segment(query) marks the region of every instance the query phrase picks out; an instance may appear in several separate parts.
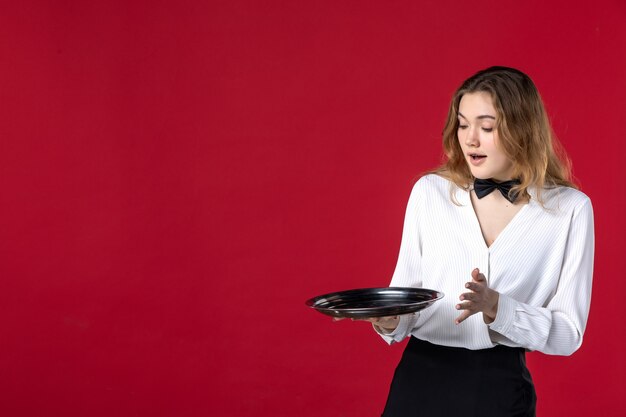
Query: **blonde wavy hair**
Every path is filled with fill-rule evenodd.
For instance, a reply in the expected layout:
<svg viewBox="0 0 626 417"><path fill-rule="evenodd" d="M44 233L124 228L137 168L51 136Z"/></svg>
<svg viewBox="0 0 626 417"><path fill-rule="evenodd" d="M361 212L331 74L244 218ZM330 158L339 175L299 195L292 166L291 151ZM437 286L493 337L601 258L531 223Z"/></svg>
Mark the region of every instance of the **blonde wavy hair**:
<svg viewBox="0 0 626 417"><path fill-rule="evenodd" d="M529 199L528 187L535 187L537 199L541 202L541 189L562 186L577 188L571 180L571 163L552 130L543 102L537 89L530 77L517 69L496 66L480 71L462 83L455 93L451 101L443 133L443 147L445 154L445 162L433 172L448 179L463 189L467 189L474 181L457 137L459 104L463 94L482 92L490 94L497 114L495 127L498 133L499 140L496 144L513 163L513 176L521 181L512 191Z"/></svg>

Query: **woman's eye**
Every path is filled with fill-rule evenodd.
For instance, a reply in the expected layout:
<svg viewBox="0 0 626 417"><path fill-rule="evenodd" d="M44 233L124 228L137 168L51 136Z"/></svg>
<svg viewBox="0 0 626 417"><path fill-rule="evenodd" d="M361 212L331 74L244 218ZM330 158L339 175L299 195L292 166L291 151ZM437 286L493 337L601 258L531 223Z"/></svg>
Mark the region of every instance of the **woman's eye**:
<svg viewBox="0 0 626 417"><path fill-rule="evenodd" d="M483 131L489 133L493 131L493 128L482 128Z"/></svg>
<svg viewBox="0 0 626 417"><path fill-rule="evenodd" d="M467 128L469 126L465 125L460 125L459 124L458 129L461 129L462 130Z"/></svg>

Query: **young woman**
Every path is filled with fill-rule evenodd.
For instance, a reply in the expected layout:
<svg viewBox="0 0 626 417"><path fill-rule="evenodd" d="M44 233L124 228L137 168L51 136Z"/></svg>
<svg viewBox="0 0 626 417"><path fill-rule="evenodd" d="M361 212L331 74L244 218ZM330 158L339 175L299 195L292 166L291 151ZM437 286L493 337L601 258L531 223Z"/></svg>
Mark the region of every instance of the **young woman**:
<svg viewBox="0 0 626 417"><path fill-rule="evenodd" d="M533 383L525 364L525 350L532 350L555 355L570 355L581 346L590 304L594 248L593 215L590 200L570 182L569 164L557 146L539 93L530 78L518 70L502 67L493 67L479 72L464 82L453 97L443 135L443 144L447 159L445 164L416 183L409 199L399 257L390 286L431 288L443 292L445 297L427 309L412 315L370 319L378 333L389 343L410 339L394 376L383 416L475 417L534 416L536 399Z"/></svg>

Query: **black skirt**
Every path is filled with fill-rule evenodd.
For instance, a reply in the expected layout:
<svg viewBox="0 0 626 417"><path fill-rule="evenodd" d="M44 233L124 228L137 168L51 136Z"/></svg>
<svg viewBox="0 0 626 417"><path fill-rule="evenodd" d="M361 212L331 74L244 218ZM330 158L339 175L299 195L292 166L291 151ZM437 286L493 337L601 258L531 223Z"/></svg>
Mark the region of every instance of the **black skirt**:
<svg viewBox="0 0 626 417"><path fill-rule="evenodd" d="M383 417L528 417L535 416L536 395L530 374L526 366L524 349L502 346L481 350L470 350L436 345L411 337L394 375Z"/></svg>

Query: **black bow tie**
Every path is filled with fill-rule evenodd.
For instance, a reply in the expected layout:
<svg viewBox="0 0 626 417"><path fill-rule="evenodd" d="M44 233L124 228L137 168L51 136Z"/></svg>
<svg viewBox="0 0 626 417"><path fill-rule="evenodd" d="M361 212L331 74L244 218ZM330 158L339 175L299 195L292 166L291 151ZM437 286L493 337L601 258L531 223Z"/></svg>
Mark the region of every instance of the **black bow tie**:
<svg viewBox="0 0 626 417"><path fill-rule="evenodd" d="M514 192L509 195L511 188L516 185L520 184L520 181L516 179L498 183L491 179L482 179L476 178L474 182L474 189L476 196L480 199L489 194L497 188L503 196L512 203L514 203L519 193Z"/></svg>

